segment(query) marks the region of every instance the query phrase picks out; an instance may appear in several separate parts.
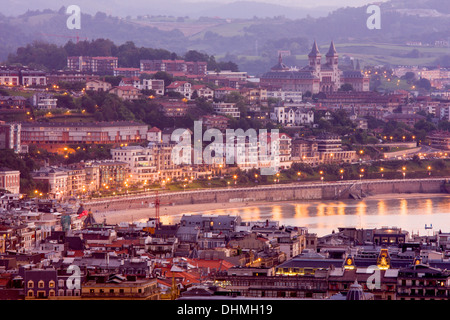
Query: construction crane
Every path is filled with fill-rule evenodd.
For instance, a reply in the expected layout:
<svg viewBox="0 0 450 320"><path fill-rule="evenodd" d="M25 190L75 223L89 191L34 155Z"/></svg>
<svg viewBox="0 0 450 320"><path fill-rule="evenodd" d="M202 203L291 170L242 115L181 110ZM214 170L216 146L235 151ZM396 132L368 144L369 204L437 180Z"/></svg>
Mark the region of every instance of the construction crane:
<svg viewBox="0 0 450 320"><path fill-rule="evenodd" d="M158 190L156 190L155 196L155 200L154 204L155 208L155 229L158 229L160 225L160 202Z"/></svg>
<svg viewBox="0 0 450 320"><path fill-rule="evenodd" d="M160 208L161 204L173 204L170 202L161 202L160 198L159 197L159 192L160 191L156 190L155 195L154 205L155 209L155 229L157 229L159 228L161 223L160 220Z"/></svg>

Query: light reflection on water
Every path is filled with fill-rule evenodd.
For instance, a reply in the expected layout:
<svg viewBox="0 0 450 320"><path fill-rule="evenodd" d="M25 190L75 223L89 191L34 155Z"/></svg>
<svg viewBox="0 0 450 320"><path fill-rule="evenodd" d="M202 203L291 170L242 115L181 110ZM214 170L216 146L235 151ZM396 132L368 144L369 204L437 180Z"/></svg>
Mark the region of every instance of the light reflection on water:
<svg viewBox="0 0 450 320"><path fill-rule="evenodd" d="M375 228L384 226L401 228L407 231L424 235L434 231L450 232L450 196L439 196L428 198L424 195L416 197L404 197L400 194L398 198L386 199L374 199L331 201L312 201L284 202L271 205L253 206L231 209L219 209L200 212L204 214L219 214L240 215L243 221L259 221L268 219L279 221L281 225L307 227L309 232L316 233L320 236L328 234L340 227ZM169 216L161 218L163 223L175 223L180 217ZM425 225L433 224L433 230L425 230Z"/></svg>

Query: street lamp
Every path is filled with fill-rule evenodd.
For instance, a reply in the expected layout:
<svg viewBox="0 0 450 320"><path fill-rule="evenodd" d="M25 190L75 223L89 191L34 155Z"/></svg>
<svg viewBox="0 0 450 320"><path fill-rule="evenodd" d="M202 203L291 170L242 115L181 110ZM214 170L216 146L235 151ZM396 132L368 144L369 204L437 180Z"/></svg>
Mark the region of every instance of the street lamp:
<svg viewBox="0 0 450 320"><path fill-rule="evenodd" d="M340 168L341 180L343 180L343 175L344 171L345 170L341 169Z"/></svg>
<svg viewBox="0 0 450 320"><path fill-rule="evenodd" d="M406 167L402 167L402 172L403 170L402 175L403 173L403 179L405 179L406 173Z"/></svg>
<svg viewBox="0 0 450 320"><path fill-rule="evenodd" d="M382 167L380 169L382 179L384 176L384 168Z"/></svg>
<svg viewBox="0 0 450 320"><path fill-rule="evenodd" d="M301 176L301 172L297 172L298 179L296 180L300 181Z"/></svg>
<svg viewBox="0 0 450 320"><path fill-rule="evenodd" d="M428 173L429 177L431 174L431 166L429 166L427 167Z"/></svg>
<svg viewBox="0 0 450 320"><path fill-rule="evenodd" d="M237 175L235 175L233 176L234 182L235 186L237 183Z"/></svg>

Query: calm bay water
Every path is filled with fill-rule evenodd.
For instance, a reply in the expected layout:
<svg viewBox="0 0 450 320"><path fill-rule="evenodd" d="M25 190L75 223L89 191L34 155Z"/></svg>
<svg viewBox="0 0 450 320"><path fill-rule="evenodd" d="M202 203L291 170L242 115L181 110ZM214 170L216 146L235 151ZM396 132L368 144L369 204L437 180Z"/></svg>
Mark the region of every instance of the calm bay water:
<svg viewBox="0 0 450 320"><path fill-rule="evenodd" d="M240 215L244 221L261 221L266 219L279 221L281 225L307 227L310 233L315 233L319 236L330 234L333 230L337 231L338 227L377 228L384 226L391 227L398 227L411 233L423 235L431 235L435 231L450 232L450 195L428 195L424 194L412 195L379 196L379 198L368 198L361 200L326 201L305 201L285 202L256 206L249 203L248 207L233 209L220 209L201 212L205 214L221 214ZM432 226L432 229L425 229L425 225Z"/></svg>

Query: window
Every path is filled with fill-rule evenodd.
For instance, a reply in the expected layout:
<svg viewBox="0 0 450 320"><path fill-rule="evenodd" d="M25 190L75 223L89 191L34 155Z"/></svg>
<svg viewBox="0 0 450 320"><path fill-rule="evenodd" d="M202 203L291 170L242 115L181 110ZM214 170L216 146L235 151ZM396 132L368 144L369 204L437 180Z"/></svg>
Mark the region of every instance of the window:
<svg viewBox="0 0 450 320"><path fill-rule="evenodd" d="M34 282L30 280L29 282L28 280L28 286L27 284L28 288L33 288L34 286Z"/></svg>
<svg viewBox="0 0 450 320"><path fill-rule="evenodd" d="M40 280L38 283L38 288L44 288L44 281Z"/></svg>
<svg viewBox="0 0 450 320"><path fill-rule="evenodd" d="M49 288L54 288L55 287L55 283L52 279L50 282L49 280Z"/></svg>

